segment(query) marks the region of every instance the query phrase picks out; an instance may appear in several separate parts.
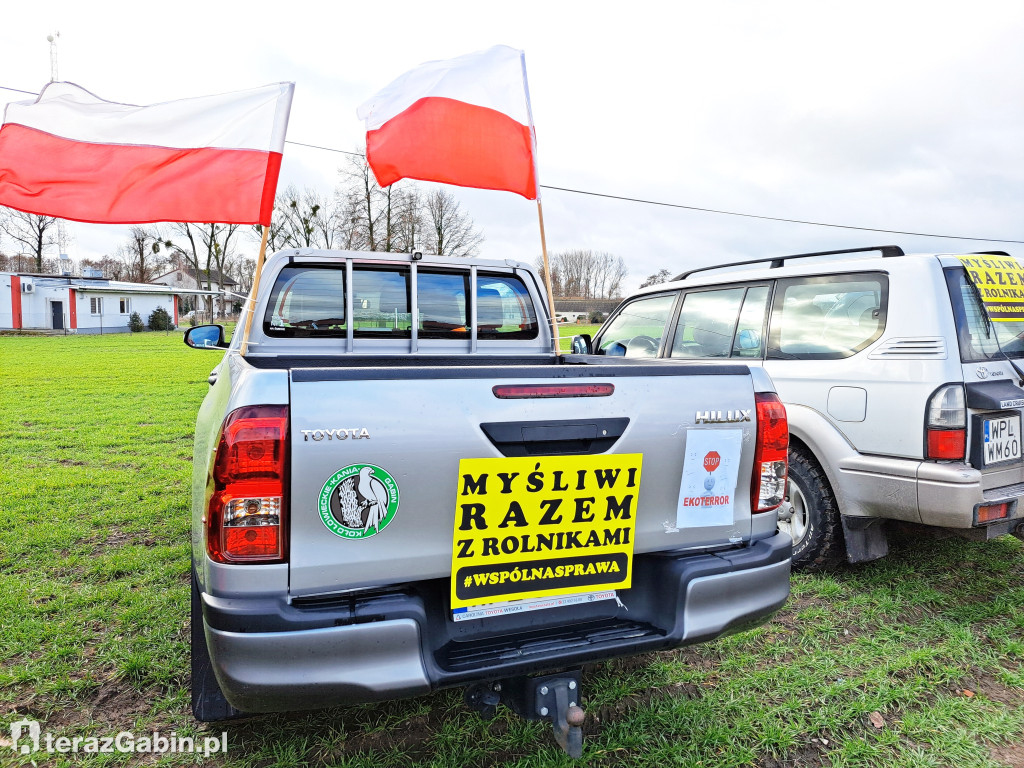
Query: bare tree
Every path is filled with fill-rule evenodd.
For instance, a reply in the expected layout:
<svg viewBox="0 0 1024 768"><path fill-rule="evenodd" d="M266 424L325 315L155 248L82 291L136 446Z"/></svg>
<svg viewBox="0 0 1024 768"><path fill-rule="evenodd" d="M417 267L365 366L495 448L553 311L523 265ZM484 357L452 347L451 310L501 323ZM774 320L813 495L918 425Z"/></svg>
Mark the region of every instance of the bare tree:
<svg viewBox="0 0 1024 768"><path fill-rule="evenodd" d="M53 247L59 245L58 234L60 220L54 217L38 215L7 208L0 208L0 230L14 243L16 248L32 255L35 260L35 271L42 273L44 269L44 253Z"/></svg>
<svg viewBox="0 0 1024 768"><path fill-rule="evenodd" d="M395 206L395 250L401 252L411 252L418 247L422 248L422 242L425 230L425 217L423 196L418 188L410 185L400 191Z"/></svg>
<svg viewBox="0 0 1024 768"><path fill-rule="evenodd" d="M332 196L307 187L302 191L291 185L278 195L268 237L268 251L272 252L284 248L315 248L399 252L411 252L414 248L452 256L468 256L476 253L484 238L451 193L443 189L436 190L425 196L415 184L394 184L381 189L363 155L354 153L347 166L340 169L341 181ZM249 232L256 239L262 237L262 227L256 226Z"/></svg>
<svg viewBox="0 0 1024 768"><path fill-rule="evenodd" d="M605 252L596 253L590 250L573 249L552 254L549 258L551 271L552 291L555 296L589 298L615 298L620 296L622 291L622 282L629 272L622 258ZM537 260L538 271L542 272L542 259Z"/></svg>
<svg viewBox="0 0 1024 768"><path fill-rule="evenodd" d="M240 225L211 223L207 224L175 223L170 226L176 237L176 242L170 243L168 247L173 248L183 259L201 287L205 283L211 290L213 279L217 280L219 290L223 291L223 273L234 253L234 245L232 241ZM208 296L206 300L207 310L213 315L213 298ZM216 270L217 275L213 276L212 270Z"/></svg>
<svg viewBox="0 0 1024 768"><path fill-rule="evenodd" d="M83 271L86 269L94 269L99 271L101 277L110 280L128 280L128 268L126 264L123 260L105 255L98 259L83 259L80 264Z"/></svg>
<svg viewBox="0 0 1024 768"><path fill-rule="evenodd" d="M280 240L280 247L301 248L314 246L318 230L313 221L319 213L321 206L317 193L307 188L303 195L295 186L289 186L276 197L274 213L279 220L281 229Z"/></svg>
<svg viewBox="0 0 1024 768"><path fill-rule="evenodd" d="M256 263L254 258L241 256L233 260L229 268L229 274L239 285L239 293L244 295L249 293L252 287L254 280Z"/></svg>
<svg viewBox="0 0 1024 768"><path fill-rule="evenodd" d="M240 225L232 224L230 225L204 225L203 231L206 238L216 274L218 289L222 296L224 293L224 279L230 263L234 256L234 246L232 239ZM222 300L221 309L223 311L225 304Z"/></svg>
<svg viewBox="0 0 1024 768"><path fill-rule="evenodd" d="M670 273L668 269L662 267L658 272L648 276L638 287L643 288L664 283L670 280Z"/></svg>
<svg viewBox="0 0 1024 768"><path fill-rule="evenodd" d="M374 251L379 250L382 205L381 201L382 193L364 156L360 155L351 157L348 167L341 171L344 177L342 184L352 219L356 249Z"/></svg>
<svg viewBox="0 0 1024 768"><path fill-rule="evenodd" d="M310 203L315 202L318 207L312 218L311 223L316 232L316 240L321 247L328 249L343 247L348 247L352 240L352 225L351 220L347 213L346 201L337 194L321 197L317 192L307 189L306 196Z"/></svg>
<svg viewBox="0 0 1024 768"><path fill-rule="evenodd" d="M323 195L317 190L307 187L300 193L296 187L290 186L278 195L275 205L276 228L271 231L268 247L274 249L312 247L330 249L342 243L348 244L351 240L352 223L345 210L347 201L343 197ZM262 236L262 228L256 227L257 233Z"/></svg>
<svg viewBox="0 0 1024 768"><path fill-rule="evenodd" d="M127 240L118 250L118 255L127 267L126 278L131 281L143 283L149 282L155 275L164 262L160 249L173 247L172 242L163 239L157 227L132 226Z"/></svg>
<svg viewBox="0 0 1024 768"><path fill-rule="evenodd" d="M628 270L622 257L616 257L606 252L592 254L590 278L590 296L597 298L618 298L622 292L622 282L628 274Z"/></svg>
<svg viewBox="0 0 1024 768"><path fill-rule="evenodd" d="M426 197L425 206L427 226L425 248L439 255L465 257L476 255L479 246L484 240L482 233L476 229L471 218L463 211L452 193L445 189L437 188Z"/></svg>
<svg viewBox="0 0 1024 768"><path fill-rule="evenodd" d="M18 253L7 255L0 254L0 271L21 272L25 272L32 271L35 266L35 261L33 257L27 254Z"/></svg>
<svg viewBox="0 0 1024 768"><path fill-rule="evenodd" d="M404 188L394 184L383 189L379 186L363 155L351 157L349 166L341 170L343 177L338 194L338 214L341 224L342 240L351 243L350 247L357 250L384 251L405 251L409 245L403 236L411 230L415 235L415 227L410 228L408 212L409 198Z"/></svg>

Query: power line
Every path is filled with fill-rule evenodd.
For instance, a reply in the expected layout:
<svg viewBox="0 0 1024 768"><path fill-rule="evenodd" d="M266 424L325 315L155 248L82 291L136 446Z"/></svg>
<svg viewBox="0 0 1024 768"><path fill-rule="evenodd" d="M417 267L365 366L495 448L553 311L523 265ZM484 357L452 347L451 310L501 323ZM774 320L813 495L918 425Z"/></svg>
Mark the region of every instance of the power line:
<svg viewBox="0 0 1024 768"><path fill-rule="evenodd" d="M546 185L539 185L545 189L550 189L579 194L632 202L724 215L752 218L771 221L872 232L949 239L1024 244L1023 240L1016 240L957 236L873 228L784 218L714 209L628 197Z"/></svg>
<svg viewBox="0 0 1024 768"><path fill-rule="evenodd" d="M315 145L290 140L286 140L285 143L333 152L345 154L353 156L363 156L362 153Z"/></svg>
<svg viewBox="0 0 1024 768"><path fill-rule="evenodd" d="M777 217L716 209L602 193L550 185L540 184L539 188L550 190L636 203L707 213L803 225L900 235L971 241L1019 244L1024 244L1024 240L959 236L865 227ZM360 157L362 153L290 140L285 140L287 144ZM1 86L0 89L31 95L39 95L34 92Z"/></svg>
<svg viewBox="0 0 1024 768"><path fill-rule="evenodd" d="M37 96L40 94L37 92L28 91L24 90L2 86L0 86L0 89L30 95Z"/></svg>

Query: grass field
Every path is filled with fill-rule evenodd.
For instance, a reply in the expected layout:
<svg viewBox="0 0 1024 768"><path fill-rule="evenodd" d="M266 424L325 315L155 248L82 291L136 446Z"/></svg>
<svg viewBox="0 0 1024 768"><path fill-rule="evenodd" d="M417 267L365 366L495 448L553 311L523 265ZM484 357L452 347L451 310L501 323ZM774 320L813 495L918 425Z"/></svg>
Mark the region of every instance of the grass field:
<svg viewBox="0 0 1024 768"><path fill-rule="evenodd" d="M407 701L305 714L260 717L219 726L198 725L188 712L189 490L193 420L218 354L187 350L176 333L102 337L0 338L0 740L11 721L29 716L54 735L91 736L157 730L186 736L227 733L228 752L203 764L225 766L570 765L544 727L502 714L488 723L461 707L461 692L449 691ZM894 541L889 559L827 575L795 577L792 600L773 621L759 629L707 645L592 666L585 675L583 703L588 712L583 764L657 766L906 766L1024 766L1024 544L1009 537L986 544L905 536ZM119 754L55 758L35 753L38 764L134 765L158 758ZM0 741L0 765L30 765ZM161 766L202 763L199 757L166 755Z"/></svg>
<svg viewBox="0 0 1024 768"><path fill-rule="evenodd" d="M568 323L558 325L559 335L560 350L566 352L570 351L573 336L584 333L589 334L593 337L601 326L599 325L594 325L574 324Z"/></svg>

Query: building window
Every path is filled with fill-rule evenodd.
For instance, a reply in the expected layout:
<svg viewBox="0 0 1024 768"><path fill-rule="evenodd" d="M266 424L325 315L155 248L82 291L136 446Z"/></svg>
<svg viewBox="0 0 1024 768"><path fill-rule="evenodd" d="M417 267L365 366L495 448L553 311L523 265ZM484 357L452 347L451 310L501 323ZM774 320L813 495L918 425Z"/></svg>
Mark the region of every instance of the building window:
<svg viewBox="0 0 1024 768"><path fill-rule="evenodd" d="M90 297L90 313L93 315L98 315L102 314L102 297Z"/></svg>
<svg viewBox="0 0 1024 768"><path fill-rule="evenodd" d="M120 314L129 314L131 310L130 307L130 299L126 297L120 297Z"/></svg>

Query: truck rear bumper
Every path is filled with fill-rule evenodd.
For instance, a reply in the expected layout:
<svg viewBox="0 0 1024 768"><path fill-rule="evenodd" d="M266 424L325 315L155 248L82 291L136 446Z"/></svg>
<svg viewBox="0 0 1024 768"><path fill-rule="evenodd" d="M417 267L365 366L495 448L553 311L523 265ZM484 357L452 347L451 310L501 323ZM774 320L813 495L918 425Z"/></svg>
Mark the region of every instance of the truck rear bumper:
<svg viewBox="0 0 1024 768"><path fill-rule="evenodd" d="M958 529L975 529L990 538L1010 532L1024 520L1024 483L983 490L983 474L978 470L963 463L941 463L858 455L838 461L844 514L860 517L882 517L922 523L926 525ZM1010 519L980 526L977 522L977 508L982 505L1010 502Z"/></svg>
<svg viewBox="0 0 1024 768"><path fill-rule="evenodd" d="M288 711L416 696L438 688L532 673L708 640L762 623L783 605L789 594L791 543L788 534L777 534L743 548L712 554L688 555L665 553L635 556L633 587L620 592L621 605L608 601L562 609L453 624L446 608L447 581L421 583L405 590L361 596L339 596L301 604L270 599L221 599L203 595L205 632L215 673L227 700L244 712Z"/></svg>

